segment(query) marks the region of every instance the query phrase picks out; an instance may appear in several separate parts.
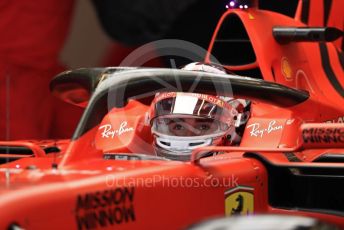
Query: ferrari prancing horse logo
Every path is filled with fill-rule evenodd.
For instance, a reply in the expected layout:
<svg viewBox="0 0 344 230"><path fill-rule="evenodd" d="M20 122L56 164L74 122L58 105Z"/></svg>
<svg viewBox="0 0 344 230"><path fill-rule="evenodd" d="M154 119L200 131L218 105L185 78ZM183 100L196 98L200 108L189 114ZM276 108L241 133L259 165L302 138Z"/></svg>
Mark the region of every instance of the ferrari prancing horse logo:
<svg viewBox="0 0 344 230"><path fill-rule="evenodd" d="M226 216L237 215L248 215L253 214L254 210L254 201L253 188L249 187L241 186L236 187L225 192L225 212Z"/></svg>

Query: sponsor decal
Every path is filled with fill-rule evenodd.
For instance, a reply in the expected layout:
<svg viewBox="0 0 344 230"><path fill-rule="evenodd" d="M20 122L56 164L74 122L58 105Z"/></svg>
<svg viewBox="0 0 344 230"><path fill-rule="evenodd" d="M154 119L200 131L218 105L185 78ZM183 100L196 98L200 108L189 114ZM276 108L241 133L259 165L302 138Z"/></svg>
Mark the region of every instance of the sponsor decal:
<svg viewBox="0 0 344 230"><path fill-rule="evenodd" d="M295 119L289 119L286 121L286 125L290 125L294 123Z"/></svg>
<svg viewBox="0 0 344 230"><path fill-rule="evenodd" d="M302 136L304 143L344 143L344 129L342 128L307 128L309 129L304 129L302 132Z"/></svg>
<svg viewBox="0 0 344 230"><path fill-rule="evenodd" d="M344 116L340 117L339 117L332 120L327 120L326 123L344 123Z"/></svg>
<svg viewBox="0 0 344 230"><path fill-rule="evenodd" d="M174 92L169 92L167 93L162 93L157 96L154 100L155 104L156 103L167 98L172 98L178 96L186 96L193 97L197 98L201 100L204 100L211 103L221 107L224 108L231 110L232 108L233 107L219 97L205 94L193 93Z"/></svg>
<svg viewBox="0 0 344 230"><path fill-rule="evenodd" d="M276 122L277 124L276 120L272 120L274 121L270 121L267 128L261 128L259 123L255 123L247 126L247 129L251 129L250 131L250 135L256 137L260 137L262 138L265 134L269 134L276 131L281 130L283 129L283 125L277 125Z"/></svg>
<svg viewBox="0 0 344 230"><path fill-rule="evenodd" d="M135 214L133 202L134 200L134 188L115 188L117 189L112 189L93 192L88 193L77 196L76 205L76 218L78 229L94 229L102 227L108 227L127 223L135 221Z"/></svg>
<svg viewBox="0 0 344 230"><path fill-rule="evenodd" d="M226 216L237 215L248 215L253 214L254 210L254 196L253 191L255 190L251 187L242 186L238 186L238 187L233 188L225 192L225 212Z"/></svg>
<svg viewBox="0 0 344 230"><path fill-rule="evenodd" d="M120 136L125 133L134 131L135 130L131 127L127 127L127 121L125 121L121 123L118 129L112 129L112 125L111 124L107 124L100 127L99 126L99 130L102 130L101 136L103 137L101 138L112 138L112 139L117 136Z"/></svg>

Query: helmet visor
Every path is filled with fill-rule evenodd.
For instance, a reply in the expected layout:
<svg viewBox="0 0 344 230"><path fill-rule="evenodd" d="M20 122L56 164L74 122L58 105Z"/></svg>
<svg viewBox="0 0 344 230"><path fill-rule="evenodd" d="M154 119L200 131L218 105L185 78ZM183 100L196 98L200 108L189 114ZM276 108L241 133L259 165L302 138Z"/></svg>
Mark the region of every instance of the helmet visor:
<svg viewBox="0 0 344 230"><path fill-rule="evenodd" d="M232 108L229 104L216 97L210 95L187 93L164 93L164 94L157 96L155 100L154 107L151 111L152 123L153 131L166 135L187 137L196 136L201 136L226 132L233 123L233 118L236 114L236 110Z"/></svg>
<svg viewBox="0 0 344 230"><path fill-rule="evenodd" d="M228 131L229 127L228 125L220 121L209 118L200 118L189 116L179 116L177 117L166 116L162 117L159 117L153 120L153 132L161 134L170 136L183 137L189 137L204 136L221 134Z"/></svg>

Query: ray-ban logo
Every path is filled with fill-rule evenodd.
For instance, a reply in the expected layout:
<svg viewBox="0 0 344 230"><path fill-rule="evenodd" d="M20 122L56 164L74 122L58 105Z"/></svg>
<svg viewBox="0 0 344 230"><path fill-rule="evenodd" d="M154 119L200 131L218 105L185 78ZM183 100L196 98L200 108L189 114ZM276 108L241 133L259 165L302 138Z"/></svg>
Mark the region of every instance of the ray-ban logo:
<svg viewBox="0 0 344 230"><path fill-rule="evenodd" d="M117 136L119 136L125 133L134 131L135 130L131 127L127 127L127 121L125 121L121 123L118 129L113 129L111 124L104 125L98 128L101 130L102 128L102 132L101 134L102 138L113 138Z"/></svg>
<svg viewBox="0 0 344 230"><path fill-rule="evenodd" d="M274 120L270 122L267 128L261 128L259 123L255 123L248 126L247 127L247 128L251 128L250 135L256 137L261 137L261 138L266 134L268 134L275 131L283 129L283 125L276 125L276 121Z"/></svg>

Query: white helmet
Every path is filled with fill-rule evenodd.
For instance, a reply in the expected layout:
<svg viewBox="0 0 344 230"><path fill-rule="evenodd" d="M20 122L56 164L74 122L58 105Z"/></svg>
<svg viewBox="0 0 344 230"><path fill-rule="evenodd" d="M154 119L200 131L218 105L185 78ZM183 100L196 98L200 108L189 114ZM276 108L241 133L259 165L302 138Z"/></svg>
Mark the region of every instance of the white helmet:
<svg viewBox="0 0 344 230"><path fill-rule="evenodd" d="M155 148L158 155L175 160L189 160L193 149L200 147L212 145L220 145L231 139L234 132L235 134L235 120L238 114L237 110L220 98L215 96L203 94L170 92L168 93L157 94L151 106L150 115L151 130L155 141Z"/></svg>
<svg viewBox="0 0 344 230"><path fill-rule="evenodd" d="M236 128L247 122L248 116L243 117L243 109L247 104L245 100L236 99L196 93L182 93L171 92L165 93L157 94L151 105L150 116L151 129L154 136L154 144L157 155L169 158L175 160L189 160L193 149L200 147L214 145L226 145L240 142L241 138L236 132ZM218 74L228 74L229 72L220 65L195 62L187 65L182 68L184 70L197 71Z"/></svg>
<svg viewBox="0 0 344 230"><path fill-rule="evenodd" d="M183 70L196 71L211 73L218 74L232 74L231 72L226 69L222 66L217 64L212 63L194 62L186 65L182 68Z"/></svg>

